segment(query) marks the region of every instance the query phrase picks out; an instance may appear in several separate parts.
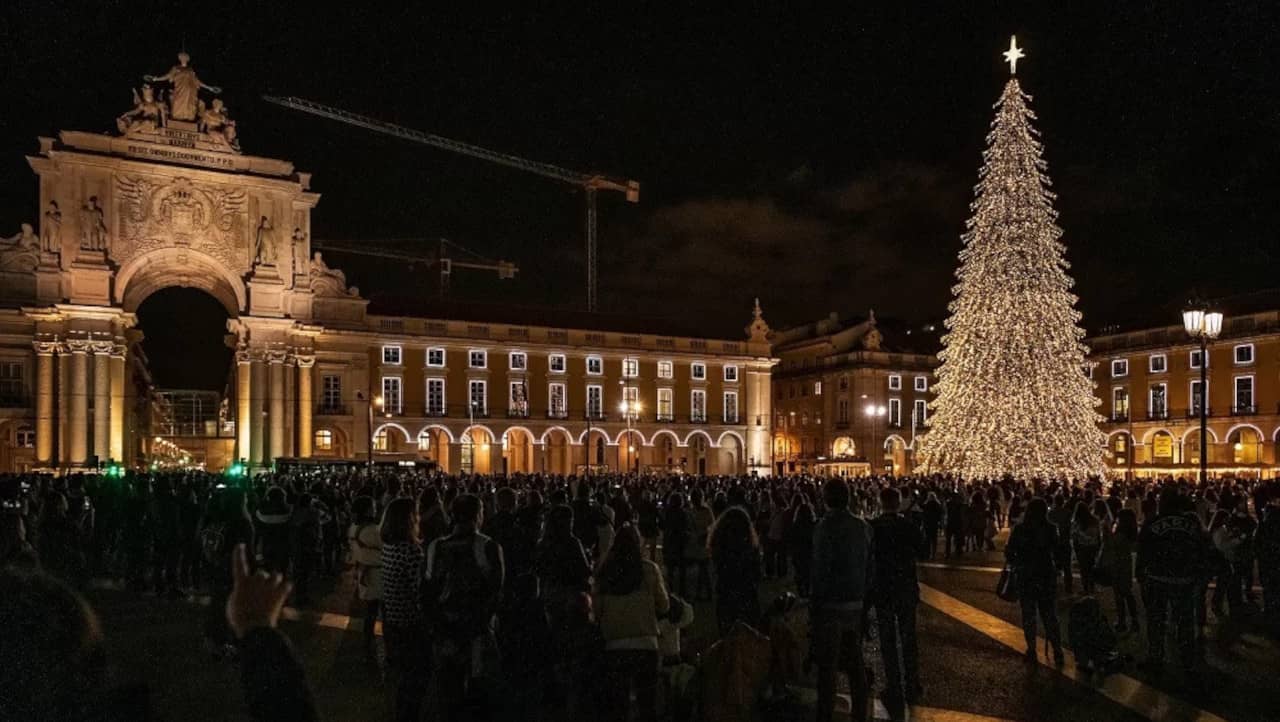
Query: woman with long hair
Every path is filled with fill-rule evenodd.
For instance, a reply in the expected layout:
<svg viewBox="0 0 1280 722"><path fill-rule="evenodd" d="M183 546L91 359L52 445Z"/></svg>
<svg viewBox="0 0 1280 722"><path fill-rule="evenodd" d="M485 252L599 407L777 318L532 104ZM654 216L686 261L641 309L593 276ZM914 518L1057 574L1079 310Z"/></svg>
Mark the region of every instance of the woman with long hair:
<svg viewBox="0 0 1280 722"><path fill-rule="evenodd" d="M749 625L756 626L761 616L758 590L762 575L762 564L759 540L751 518L741 506L730 506L717 520L711 532L708 546L716 576L716 608L718 628L721 636L725 635L736 621L742 621Z"/></svg>
<svg viewBox="0 0 1280 722"><path fill-rule="evenodd" d="M1047 504L1043 498L1036 497L1029 502L1023 520L1013 528L1006 549L1006 560L1016 576L1024 634L1027 646L1025 656L1029 662L1036 662L1037 614L1046 627L1046 636L1053 648L1054 661L1059 667L1064 663L1065 657L1061 642L1061 633L1055 604L1056 584L1055 551L1058 537L1056 527L1049 521Z"/></svg>
<svg viewBox="0 0 1280 722"><path fill-rule="evenodd" d="M657 718L656 697L659 664L658 617L669 612L670 600L658 566L646 558L637 529L629 523L619 529L613 544L601 566L595 589L595 607L604 643L604 662L609 712L614 719L624 722L629 718L631 692L634 687L640 722L653 722Z"/></svg>
<svg viewBox="0 0 1280 722"><path fill-rule="evenodd" d="M382 540L373 497L359 496L352 505L353 521L347 533L351 558L355 568L354 572L357 596L364 607L363 632L366 659L372 663L376 663L375 625L379 612L381 593Z"/></svg>
<svg viewBox="0 0 1280 722"><path fill-rule="evenodd" d="M419 534L420 521L414 499L398 497L391 500L384 512L380 528L381 554L382 611L387 662L395 691L395 719L399 722L419 722L430 672L430 642L419 604L419 590L423 572L424 554Z"/></svg>

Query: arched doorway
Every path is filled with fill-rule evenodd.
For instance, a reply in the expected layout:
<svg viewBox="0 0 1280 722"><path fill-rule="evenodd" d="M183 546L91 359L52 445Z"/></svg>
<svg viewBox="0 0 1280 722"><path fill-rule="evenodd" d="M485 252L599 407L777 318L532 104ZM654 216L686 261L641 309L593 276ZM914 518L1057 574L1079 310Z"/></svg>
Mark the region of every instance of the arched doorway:
<svg viewBox="0 0 1280 722"><path fill-rule="evenodd" d="M320 457L345 458L351 453L345 433L340 429L334 426L322 426L314 431L312 447L314 455Z"/></svg>
<svg viewBox="0 0 1280 722"><path fill-rule="evenodd" d="M1122 431L1112 435L1108 440L1108 451L1115 467L1126 470L1131 466L1133 458L1133 441L1128 432ZM1184 442L1184 457L1186 454L1186 447Z"/></svg>
<svg viewBox="0 0 1280 722"><path fill-rule="evenodd" d="M1260 464L1263 458L1262 454L1263 436L1257 428L1247 425L1242 425L1231 430L1226 439L1227 447L1233 464L1240 466L1252 466Z"/></svg>
<svg viewBox="0 0 1280 722"><path fill-rule="evenodd" d="M549 473L561 475L567 475L573 473L572 441L568 431L561 427L556 426L549 429L542 435L542 449L544 456L545 470Z"/></svg>
<svg viewBox="0 0 1280 722"><path fill-rule="evenodd" d="M1162 429L1153 433L1149 438L1148 444L1149 452L1148 459L1149 463L1159 466L1166 466L1175 463L1176 459L1175 440L1172 434L1166 430Z"/></svg>
<svg viewBox="0 0 1280 722"><path fill-rule="evenodd" d="M711 444L708 434L699 430L695 430L686 437L687 462L685 468L688 473L694 473L700 475L707 475L709 466L709 452L711 448Z"/></svg>
<svg viewBox="0 0 1280 722"><path fill-rule="evenodd" d="M743 444L736 434L730 432L726 432L720 436L716 450L716 473L724 475L735 475L743 472Z"/></svg>
<svg viewBox="0 0 1280 722"><path fill-rule="evenodd" d="M503 436L503 456L506 473L531 473L536 470L535 447L533 436L528 430L521 427L514 427L507 430Z"/></svg>
<svg viewBox="0 0 1280 722"><path fill-rule="evenodd" d="M461 453L460 470L464 473L485 474L496 473L492 467L491 456L492 444L496 442L491 431L484 426L474 426L465 431L459 440Z"/></svg>
<svg viewBox="0 0 1280 722"><path fill-rule="evenodd" d="M643 466L642 456L645 445L643 435L635 429L624 430L619 433L616 440L619 456L619 470L628 473L637 473L641 471Z"/></svg>
<svg viewBox="0 0 1280 722"><path fill-rule="evenodd" d="M151 438L159 437L176 446L193 459L205 461L207 469L217 471L236 459L234 377L231 367L233 351L225 342L229 312L224 302L205 289L175 285L150 290L158 280L149 275L131 287L127 301L136 305L138 328L142 333L141 346L152 382L150 404L139 405L150 418L137 420L149 427Z"/></svg>
<svg viewBox="0 0 1280 722"><path fill-rule="evenodd" d="M416 443L416 448L419 459L434 462L441 471L448 471L448 460L450 437L444 428L436 426L428 426L418 432Z"/></svg>
<svg viewBox="0 0 1280 722"><path fill-rule="evenodd" d="M906 443L900 436L894 434L885 439L884 447L885 460L889 465L892 475L898 476L909 473L908 464L908 451Z"/></svg>

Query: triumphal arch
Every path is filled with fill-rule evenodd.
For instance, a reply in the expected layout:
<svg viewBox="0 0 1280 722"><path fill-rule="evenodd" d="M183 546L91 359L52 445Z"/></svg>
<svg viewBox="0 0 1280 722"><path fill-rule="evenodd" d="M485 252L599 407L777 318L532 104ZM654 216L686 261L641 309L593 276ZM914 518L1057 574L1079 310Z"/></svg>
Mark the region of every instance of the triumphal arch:
<svg viewBox="0 0 1280 722"><path fill-rule="evenodd" d="M40 137L38 153L27 158L39 181L39 215L0 245L0 334L10 342L25 337L34 348L34 368L28 387L35 415L29 467L76 467L93 461L128 460L135 445L130 356L137 352L136 310L147 297L163 288L178 286L199 288L216 298L228 312L227 342L235 348L234 405L236 455L254 461L310 454L314 341L320 319L339 324L363 320L366 303L341 275L310 254L311 214L320 197L310 189L310 177L286 161L242 153L235 122L217 87L204 83L184 52L165 74L140 76L131 107L115 119L116 133L63 131L55 138Z"/></svg>

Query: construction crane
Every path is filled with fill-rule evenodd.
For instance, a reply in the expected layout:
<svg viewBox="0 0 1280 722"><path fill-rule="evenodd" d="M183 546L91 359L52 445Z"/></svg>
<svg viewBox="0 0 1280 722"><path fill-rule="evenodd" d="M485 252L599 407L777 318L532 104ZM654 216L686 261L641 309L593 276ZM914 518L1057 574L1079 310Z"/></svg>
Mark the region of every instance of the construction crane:
<svg viewBox="0 0 1280 722"><path fill-rule="evenodd" d="M496 272L499 279L512 279L519 270L515 264L504 260L489 259L444 238L438 239L438 254L434 256L405 252L388 246L407 243L420 244L430 239L420 238L368 240L363 239L331 240L313 239L311 244L314 249L343 253L399 260L423 265L427 268L438 267L440 280L438 291L441 300L448 296L453 267ZM459 253L469 255L471 260L454 258Z"/></svg>
<svg viewBox="0 0 1280 722"><path fill-rule="evenodd" d="M583 189L586 201L585 239L586 243L586 290L587 310L593 312L598 308L597 241L597 221L596 194L600 191L622 192L629 203L639 203L640 185L638 181L612 178L597 174L574 171L550 164L531 160L393 124L300 98L264 95L263 99L274 104L400 138L532 173L573 185Z"/></svg>

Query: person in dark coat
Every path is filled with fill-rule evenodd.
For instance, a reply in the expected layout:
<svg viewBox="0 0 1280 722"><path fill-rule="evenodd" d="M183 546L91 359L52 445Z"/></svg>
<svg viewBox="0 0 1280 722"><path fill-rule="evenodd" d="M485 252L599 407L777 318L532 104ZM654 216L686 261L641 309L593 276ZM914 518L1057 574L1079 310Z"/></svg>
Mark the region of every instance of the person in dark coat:
<svg viewBox="0 0 1280 722"><path fill-rule="evenodd" d="M927 545L927 558L932 559L936 556L936 550L938 535L941 528L944 514L944 508L934 491L929 493L922 507L923 532Z"/></svg>
<svg viewBox="0 0 1280 722"><path fill-rule="evenodd" d="M1052 647L1055 664L1062 667L1065 660L1061 639L1061 633L1056 607L1056 576L1055 553L1059 544L1058 529L1049 521L1047 502L1037 496L1029 503L1023 521L1014 527L1006 547L1006 560L1016 575L1026 647L1025 657L1029 662L1036 662L1037 612L1046 629L1046 635Z"/></svg>
<svg viewBox="0 0 1280 722"><path fill-rule="evenodd" d="M759 587L763 574L760 544L751 519L746 510L739 506L730 506L717 520L710 534L709 547L715 574L715 590L717 622L721 637L726 635L736 620L752 626L757 626L762 614L759 599Z"/></svg>
<svg viewBox="0 0 1280 722"><path fill-rule="evenodd" d="M211 503L210 513L205 522L202 537L209 564L211 599L206 615L204 630L206 644L214 654L225 656L235 654L231 631L227 623L225 608L233 586L231 555L238 545L253 549L255 537L254 525L247 510L245 491L238 489L226 488L217 491Z"/></svg>
<svg viewBox="0 0 1280 722"><path fill-rule="evenodd" d="M890 487L880 491L881 515L871 522L873 534L873 578L869 600L876 611L881 651L886 677L885 704L893 720L905 720L907 705L917 703L922 693L919 672L916 627L916 610L920 597L915 563L926 556L926 542L918 527L900 513L901 497L897 489Z"/></svg>
<svg viewBox="0 0 1280 722"><path fill-rule="evenodd" d="M817 521L813 507L804 497L799 497L799 501L792 505L792 521L787 530L789 552L793 562L797 596L807 600L810 594L813 553L813 541Z"/></svg>

